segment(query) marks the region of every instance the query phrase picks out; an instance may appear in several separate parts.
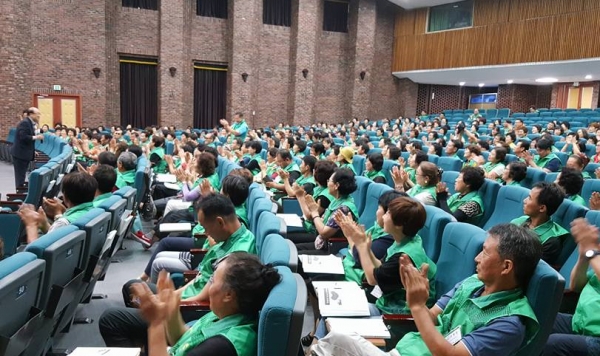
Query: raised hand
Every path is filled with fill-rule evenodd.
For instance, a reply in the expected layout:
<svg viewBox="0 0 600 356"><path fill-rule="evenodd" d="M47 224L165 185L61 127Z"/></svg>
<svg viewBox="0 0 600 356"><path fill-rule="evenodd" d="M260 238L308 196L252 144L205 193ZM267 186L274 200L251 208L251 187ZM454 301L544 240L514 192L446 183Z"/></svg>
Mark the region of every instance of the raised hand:
<svg viewBox="0 0 600 356"><path fill-rule="evenodd" d="M436 193L448 193L448 191L446 183L442 182L439 182L436 186Z"/></svg>
<svg viewBox="0 0 600 356"><path fill-rule="evenodd" d="M599 245L598 240L599 232L598 228L590 224L586 219L582 218L578 218L571 223L571 234L578 245L580 255L583 256L587 250L593 249L597 249Z"/></svg>
<svg viewBox="0 0 600 356"><path fill-rule="evenodd" d="M200 185L200 187L201 195L205 196L210 194L214 191L208 179L204 179Z"/></svg>
<svg viewBox="0 0 600 356"><path fill-rule="evenodd" d="M420 306L425 307L429 296L429 281L427 277L429 266L427 263L422 264L420 271L414 266L408 255L404 254L400 258L400 269L399 271L402 283L406 291L406 299L408 307L412 309Z"/></svg>
<svg viewBox="0 0 600 356"><path fill-rule="evenodd" d="M600 210L600 193L598 192L593 192L592 195L589 200L589 205L592 210Z"/></svg>
<svg viewBox="0 0 600 356"><path fill-rule="evenodd" d="M311 213L311 215L314 214L318 214L319 205L317 203L311 195L305 195L305 197L304 198L308 209Z"/></svg>

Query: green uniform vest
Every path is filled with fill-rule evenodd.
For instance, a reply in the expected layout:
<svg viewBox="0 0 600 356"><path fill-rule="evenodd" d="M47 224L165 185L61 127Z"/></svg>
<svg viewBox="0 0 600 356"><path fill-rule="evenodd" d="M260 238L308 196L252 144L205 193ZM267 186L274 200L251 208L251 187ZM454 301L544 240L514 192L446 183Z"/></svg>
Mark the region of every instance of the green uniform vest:
<svg viewBox="0 0 600 356"><path fill-rule="evenodd" d="M207 252L199 267L200 275L182 292L182 299L186 299L198 295L202 290L212 275L214 271L212 266L215 261L227 255L232 252L239 251L247 252L253 254L257 253L254 235L243 225L225 241L216 244Z"/></svg>
<svg viewBox="0 0 600 356"><path fill-rule="evenodd" d="M161 159L160 161L155 164L153 168L153 172L159 174L166 173L167 171L167 164L165 160L164 161L165 149L162 147L155 147L150 153L150 157L153 153L154 154L158 155Z"/></svg>
<svg viewBox="0 0 600 356"><path fill-rule="evenodd" d="M289 173L293 172L297 172L301 174L299 167L295 162L288 164L286 167L282 168L282 170ZM270 190L275 193L281 193L283 192L275 188L271 188Z"/></svg>
<svg viewBox="0 0 600 356"><path fill-rule="evenodd" d="M361 268L355 268L356 262L354 258L352 249L348 248L346 255L342 262L344 268L345 276L345 281L351 281L356 282L360 287L364 278L364 270ZM387 234L379 224L376 221L373 226L366 231L366 234L371 236L372 240L375 240Z"/></svg>
<svg viewBox="0 0 600 356"><path fill-rule="evenodd" d="M320 197L324 197L328 199L330 203L331 204L335 199L329 192L328 188L327 187L323 187L316 185L313 190L313 197L316 202ZM316 233L316 229L313 222L308 220L303 220L303 226L306 232L313 233L317 234Z"/></svg>
<svg viewBox="0 0 600 356"><path fill-rule="evenodd" d="M344 163L346 164L342 164L338 167L340 168L344 168L349 169L356 175L357 174L355 170L353 165L349 163Z"/></svg>
<svg viewBox="0 0 600 356"><path fill-rule="evenodd" d="M365 171L363 175L371 180L373 180L378 177L382 177L385 181L386 179L386 178L384 174L380 171Z"/></svg>
<svg viewBox="0 0 600 356"><path fill-rule="evenodd" d="M238 218L242 224L248 228L249 228L248 216L247 211L246 204L244 203L240 205L235 207L235 211Z"/></svg>
<svg viewBox="0 0 600 356"><path fill-rule="evenodd" d="M428 187L424 187L422 186L417 184L406 193L411 197L414 197L419 194L423 192L427 192L428 193L432 196L435 201L437 201L437 196L436 187L434 186Z"/></svg>
<svg viewBox="0 0 600 356"><path fill-rule="evenodd" d="M545 167L548 162L549 162L553 159L560 159L553 153L551 153L546 156L547 157L542 158L541 159L539 155L535 155L534 158L534 162L536 165L542 169Z"/></svg>
<svg viewBox="0 0 600 356"><path fill-rule="evenodd" d="M508 186L517 186L521 187L521 184L519 182L512 180L514 181L509 182L511 183L505 184Z"/></svg>
<svg viewBox="0 0 600 356"><path fill-rule="evenodd" d="M110 193L106 193L96 196L92 202L93 207L97 207L103 203L106 200L112 196L112 193L108 192Z"/></svg>
<svg viewBox="0 0 600 356"><path fill-rule="evenodd" d="M550 219L546 222L532 229L538 236L542 244L543 244L551 238L557 238L570 233L561 226ZM515 219L510 222L515 225L524 226L528 222L529 218L527 215Z"/></svg>
<svg viewBox="0 0 600 356"><path fill-rule="evenodd" d="M598 312L600 309L600 282L592 269L588 273L589 279L582 291L572 320L572 328L575 333L581 335L599 337L600 335L600 313Z"/></svg>
<svg viewBox="0 0 600 356"><path fill-rule="evenodd" d="M523 346L527 344L535 335L539 329L539 325L530 304L520 289L499 292L474 298L470 297L483 287L483 283L475 275L468 278L460 285L444 310L438 317L438 331L445 336L460 326L462 337L476 330L487 325L496 319L509 316L520 316L526 326L526 333ZM404 336L395 347L404 356L419 356L432 355L418 332L413 332Z"/></svg>
<svg viewBox="0 0 600 356"><path fill-rule="evenodd" d="M316 182L314 178L315 177L311 175L307 177L303 175L302 175L294 182L296 183L301 187L306 184L311 184L314 186L316 186Z"/></svg>
<svg viewBox="0 0 600 356"><path fill-rule="evenodd" d="M301 159L305 157L305 156L304 152L296 152L295 154L294 152L294 157L299 158Z"/></svg>
<svg viewBox="0 0 600 356"><path fill-rule="evenodd" d="M428 275L430 292L427 304L429 306L433 305L435 301L435 277L437 268L435 264L426 254L422 246L422 241L421 236L417 235L412 238L407 238L400 243L396 242L388 248L385 259L386 263L390 259L396 254L401 253L408 255L418 269L420 270L422 264L426 262L429 266ZM392 292L382 295L376 302L376 307L385 314L408 314L410 311L406 303L406 289L403 287Z"/></svg>
<svg viewBox="0 0 600 356"><path fill-rule="evenodd" d="M253 175L255 175L259 174L261 170L260 165L261 162L263 161L261 156L259 155L261 154L256 154L249 159L251 160L256 160L259 166L253 170L251 171Z"/></svg>
<svg viewBox="0 0 600 356"><path fill-rule="evenodd" d="M568 199L585 207L587 206L586 203L586 201L578 194L574 195L568 196Z"/></svg>
<svg viewBox="0 0 600 356"><path fill-rule="evenodd" d="M244 126L246 126L246 133L236 136L233 134L232 134L229 136L231 140L235 139L237 137L241 139L244 142L248 132L248 127L244 119L243 121L237 122L232 124L231 128L235 131L237 131L243 127Z"/></svg>
<svg viewBox="0 0 600 356"><path fill-rule="evenodd" d="M461 198L459 193L453 194L447 201L449 209L453 214L459 208L466 203L473 201L479 205L481 210L480 214L477 215L468 219L467 223L468 222L472 224L477 224L483 215L484 209L483 202L477 191L472 191L462 197Z"/></svg>
<svg viewBox="0 0 600 356"><path fill-rule="evenodd" d="M135 181L135 177L136 171L132 170L121 172L117 170L117 179L115 185L118 189L128 186L133 186Z"/></svg>
<svg viewBox="0 0 600 356"><path fill-rule="evenodd" d="M278 168L276 163L274 162L270 163L267 163L266 171L266 175L270 177L276 172Z"/></svg>
<svg viewBox="0 0 600 356"><path fill-rule="evenodd" d="M220 320L213 312L209 312L200 319L189 329L182 336L170 350L170 355L175 356L185 356L187 352L198 346L203 342L208 339L215 336L220 335L229 340L234 347L238 356L253 356L257 354L257 320L241 314L230 315Z"/></svg>
<svg viewBox="0 0 600 356"><path fill-rule="evenodd" d="M332 215L334 211L335 211L342 206L346 206L352 214L354 219L357 220L359 215L352 196L348 196L344 197L337 199L332 200L330 204L323 214L323 223L326 224Z"/></svg>
<svg viewBox="0 0 600 356"><path fill-rule="evenodd" d="M73 207L67 209L63 215L63 218L67 219L71 224L77 220L80 217L94 208L93 203L91 202L86 202L88 203L83 203Z"/></svg>
<svg viewBox="0 0 600 356"><path fill-rule="evenodd" d="M490 173L493 170L500 165L504 168L505 168L505 165L503 163L499 162L495 163L490 162L486 162L482 167L486 173ZM502 180L500 176L496 178L496 180L497 182L502 183Z"/></svg>
<svg viewBox="0 0 600 356"><path fill-rule="evenodd" d="M415 184L416 184L416 169L415 169L411 167L408 167L404 169L406 171L408 175L410 180Z"/></svg>
<svg viewBox="0 0 600 356"><path fill-rule="evenodd" d="M463 168L466 167L476 167L478 163L473 160L469 160L463 163Z"/></svg>

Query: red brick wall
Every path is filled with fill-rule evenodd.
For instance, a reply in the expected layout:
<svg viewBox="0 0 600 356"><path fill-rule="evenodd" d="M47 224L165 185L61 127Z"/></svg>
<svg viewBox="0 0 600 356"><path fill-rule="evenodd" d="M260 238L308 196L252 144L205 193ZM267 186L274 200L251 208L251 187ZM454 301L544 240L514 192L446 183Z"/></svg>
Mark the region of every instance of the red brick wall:
<svg viewBox="0 0 600 356"><path fill-rule="evenodd" d="M74 93L82 96L84 126L120 123L119 55L158 58L159 123L186 126L192 123L193 103L193 61L224 63L228 64L228 115L235 111L245 111L251 126L262 127L282 121L303 124L319 121L337 121L355 116L377 118L412 114L416 111L417 85L407 80L393 79L391 69L395 14L398 8L385 0L350 0L349 33L322 32L322 0L293 0L292 27L262 25L262 0L230 0L228 20L196 16L195 0L159 0L159 11L123 8L120 1L92 0L83 1L67 0L13 0L0 3L0 18L3 24L0 53L0 123L0 135L5 135L9 127L14 125L16 114L31 104L31 94L36 90L48 91L54 83L62 86L65 93ZM95 78L91 70L95 67L101 68L100 78ZM175 77L170 76L169 67L178 68ZM364 70L366 74L364 81L359 79L359 73ZM249 74L247 83L240 76L245 72ZM302 74L304 68L310 70L306 79Z"/></svg>

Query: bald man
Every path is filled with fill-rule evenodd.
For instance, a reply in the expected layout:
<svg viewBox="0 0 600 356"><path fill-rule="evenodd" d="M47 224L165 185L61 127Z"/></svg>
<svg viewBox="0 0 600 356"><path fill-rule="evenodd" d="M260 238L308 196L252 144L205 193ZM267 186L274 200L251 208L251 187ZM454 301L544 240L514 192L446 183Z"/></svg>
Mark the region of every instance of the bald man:
<svg viewBox="0 0 600 356"><path fill-rule="evenodd" d="M25 182L25 178L28 167L30 163L35 157L35 140L43 140L44 136L41 134L36 135L36 126L39 122L41 114L38 108L32 107L27 110L26 117L18 123L14 142L11 149L11 154L13 159L15 182L15 186L18 187L22 186Z"/></svg>

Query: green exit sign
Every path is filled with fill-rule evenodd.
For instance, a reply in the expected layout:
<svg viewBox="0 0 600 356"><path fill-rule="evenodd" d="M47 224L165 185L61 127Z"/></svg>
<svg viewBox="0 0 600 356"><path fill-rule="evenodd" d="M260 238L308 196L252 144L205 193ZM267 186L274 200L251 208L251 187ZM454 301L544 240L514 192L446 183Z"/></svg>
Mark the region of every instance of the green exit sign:
<svg viewBox="0 0 600 356"><path fill-rule="evenodd" d="M60 91L62 89L61 85L53 85L53 90L56 91Z"/></svg>

